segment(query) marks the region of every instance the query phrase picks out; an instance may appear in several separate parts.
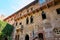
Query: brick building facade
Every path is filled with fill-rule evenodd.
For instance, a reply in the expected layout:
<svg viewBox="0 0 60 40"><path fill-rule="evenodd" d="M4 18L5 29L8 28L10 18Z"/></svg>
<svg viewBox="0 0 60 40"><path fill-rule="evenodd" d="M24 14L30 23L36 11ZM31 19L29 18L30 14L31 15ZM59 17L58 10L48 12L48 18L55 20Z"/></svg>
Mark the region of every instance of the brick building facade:
<svg viewBox="0 0 60 40"><path fill-rule="evenodd" d="M60 0L46 0L41 3L40 4L40 0L36 0L34 1L23 8L13 14L5 19L3 20L11 24L12 26L13 24L15 28L12 34L12 39L15 40L60 40Z"/></svg>

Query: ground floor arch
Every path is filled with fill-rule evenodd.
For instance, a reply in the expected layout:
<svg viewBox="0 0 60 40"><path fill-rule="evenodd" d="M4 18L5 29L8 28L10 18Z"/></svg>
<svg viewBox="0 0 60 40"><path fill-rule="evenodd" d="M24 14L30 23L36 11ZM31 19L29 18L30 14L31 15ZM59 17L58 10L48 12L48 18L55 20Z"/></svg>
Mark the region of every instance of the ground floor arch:
<svg viewBox="0 0 60 40"><path fill-rule="evenodd" d="M25 38L25 40L29 40L29 35L26 35Z"/></svg>
<svg viewBox="0 0 60 40"><path fill-rule="evenodd" d="M44 40L43 35L43 33L39 33L38 36L39 40Z"/></svg>

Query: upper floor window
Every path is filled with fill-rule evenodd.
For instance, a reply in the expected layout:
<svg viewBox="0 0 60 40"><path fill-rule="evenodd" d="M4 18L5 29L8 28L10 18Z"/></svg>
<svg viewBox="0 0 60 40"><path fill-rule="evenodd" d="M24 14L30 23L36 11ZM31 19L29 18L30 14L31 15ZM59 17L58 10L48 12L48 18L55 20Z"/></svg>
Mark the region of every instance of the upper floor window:
<svg viewBox="0 0 60 40"><path fill-rule="evenodd" d="M19 24L22 25L22 23Z"/></svg>
<svg viewBox="0 0 60 40"><path fill-rule="evenodd" d="M20 15L21 17L21 12Z"/></svg>
<svg viewBox="0 0 60 40"><path fill-rule="evenodd" d="M57 13L58 14L60 14L60 8L56 9Z"/></svg>
<svg viewBox="0 0 60 40"><path fill-rule="evenodd" d="M23 30L23 25L21 25L21 30Z"/></svg>
<svg viewBox="0 0 60 40"><path fill-rule="evenodd" d="M33 16L31 16L30 19L30 23L33 23Z"/></svg>
<svg viewBox="0 0 60 40"><path fill-rule="evenodd" d="M39 0L39 3L42 4L47 1L45 0Z"/></svg>
<svg viewBox="0 0 60 40"><path fill-rule="evenodd" d="M17 27L17 23L16 21L16 25Z"/></svg>
<svg viewBox="0 0 60 40"><path fill-rule="evenodd" d="M26 24L30 23L29 22L28 16L26 19Z"/></svg>
<svg viewBox="0 0 60 40"><path fill-rule="evenodd" d="M38 8L36 11L39 12Z"/></svg>
<svg viewBox="0 0 60 40"><path fill-rule="evenodd" d="M27 14L29 11L30 10L27 10Z"/></svg>
<svg viewBox="0 0 60 40"><path fill-rule="evenodd" d="M31 8L31 11L33 11L33 8Z"/></svg>
<svg viewBox="0 0 60 40"><path fill-rule="evenodd" d="M13 20L13 18L10 19Z"/></svg>
<svg viewBox="0 0 60 40"><path fill-rule="evenodd" d="M46 15L44 11L42 11L42 19L46 19Z"/></svg>

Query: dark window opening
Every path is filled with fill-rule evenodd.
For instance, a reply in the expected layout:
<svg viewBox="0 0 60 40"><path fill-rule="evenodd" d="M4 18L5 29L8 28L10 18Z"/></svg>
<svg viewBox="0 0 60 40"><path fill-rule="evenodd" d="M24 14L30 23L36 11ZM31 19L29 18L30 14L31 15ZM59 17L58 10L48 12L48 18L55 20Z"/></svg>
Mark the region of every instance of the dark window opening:
<svg viewBox="0 0 60 40"><path fill-rule="evenodd" d="M21 12L20 15L21 17Z"/></svg>
<svg viewBox="0 0 60 40"><path fill-rule="evenodd" d="M25 40L29 40L29 35L26 35L25 38Z"/></svg>
<svg viewBox="0 0 60 40"><path fill-rule="evenodd" d="M30 19L30 23L33 23L33 16L31 16Z"/></svg>
<svg viewBox="0 0 60 40"><path fill-rule="evenodd" d="M39 12L38 8L37 11L38 12Z"/></svg>
<svg viewBox="0 0 60 40"><path fill-rule="evenodd" d="M31 11L33 11L33 8L31 8Z"/></svg>
<svg viewBox="0 0 60 40"><path fill-rule="evenodd" d="M27 25L29 21L28 17L27 16L26 23Z"/></svg>
<svg viewBox="0 0 60 40"><path fill-rule="evenodd" d="M38 36L40 40L44 40L43 37L43 33L39 33Z"/></svg>
<svg viewBox="0 0 60 40"><path fill-rule="evenodd" d="M35 13L35 11L32 12Z"/></svg>
<svg viewBox="0 0 60 40"><path fill-rule="evenodd" d="M16 35L15 38L15 40L19 40L19 35Z"/></svg>
<svg viewBox="0 0 60 40"><path fill-rule="evenodd" d="M48 9L50 7L52 6L47 4Z"/></svg>
<svg viewBox="0 0 60 40"><path fill-rule="evenodd" d="M56 5L60 3L60 0L54 0L54 4Z"/></svg>
<svg viewBox="0 0 60 40"><path fill-rule="evenodd" d="M45 15L44 11L42 11L42 19L46 19L46 13Z"/></svg>
<svg viewBox="0 0 60 40"><path fill-rule="evenodd" d="M60 14L60 8L56 9L57 13L58 14Z"/></svg>
<svg viewBox="0 0 60 40"><path fill-rule="evenodd" d="M22 25L22 23L19 24Z"/></svg>
<svg viewBox="0 0 60 40"><path fill-rule="evenodd" d="M42 8L38 8L41 10L42 12Z"/></svg>
<svg viewBox="0 0 60 40"><path fill-rule="evenodd" d="M59 31L60 33L60 30Z"/></svg>
<svg viewBox="0 0 60 40"><path fill-rule="evenodd" d="M27 14L29 11L30 10L27 10Z"/></svg>
<svg viewBox="0 0 60 40"><path fill-rule="evenodd" d="M16 25L17 27L17 23L16 21Z"/></svg>
<svg viewBox="0 0 60 40"><path fill-rule="evenodd" d="M59 32L56 33L59 34Z"/></svg>

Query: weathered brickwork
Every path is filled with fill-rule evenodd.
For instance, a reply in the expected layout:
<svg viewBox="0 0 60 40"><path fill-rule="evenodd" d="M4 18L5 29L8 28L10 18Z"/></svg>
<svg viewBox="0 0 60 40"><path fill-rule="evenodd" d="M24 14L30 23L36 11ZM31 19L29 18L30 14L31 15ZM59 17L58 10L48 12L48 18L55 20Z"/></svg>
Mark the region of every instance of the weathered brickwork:
<svg viewBox="0 0 60 40"><path fill-rule="evenodd" d="M18 11L14 14L13 14L4 20L5 21L6 21L12 25L14 25L14 27L15 27L13 32L12 35L13 35L12 38L14 40L41 40L39 39L46 40L60 40L60 14L57 13L57 9L59 9L60 9L60 5L59 0L57 2L59 3L55 5L55 1L57 0L54 0L50 1L45 4L40 6L39 2L38 2L35 0L34 2L28 5L22 9ZM49 5L50 5L50 6L49 7ZM10 21L9 22L9 20L10 20ZM32 21L31 22L31 20L32 20ZM28 22L28 23L27 24L27 22ZM57 29L57 30L56 31L56 29ZM60 11L60 10L59 10L59 11Z"/></svg>

